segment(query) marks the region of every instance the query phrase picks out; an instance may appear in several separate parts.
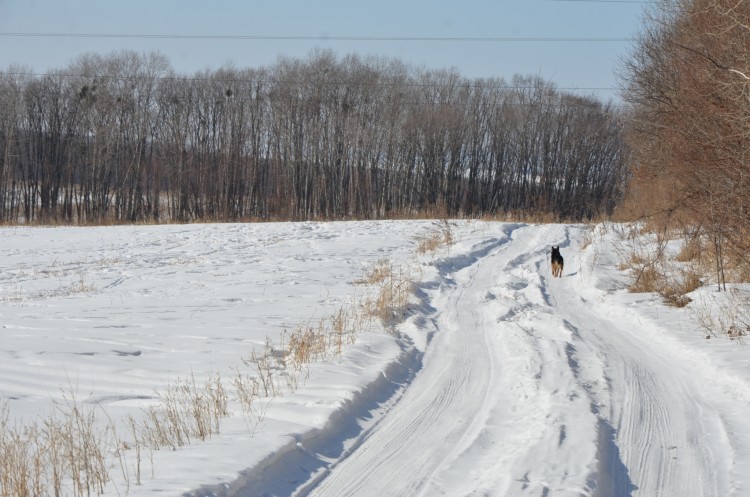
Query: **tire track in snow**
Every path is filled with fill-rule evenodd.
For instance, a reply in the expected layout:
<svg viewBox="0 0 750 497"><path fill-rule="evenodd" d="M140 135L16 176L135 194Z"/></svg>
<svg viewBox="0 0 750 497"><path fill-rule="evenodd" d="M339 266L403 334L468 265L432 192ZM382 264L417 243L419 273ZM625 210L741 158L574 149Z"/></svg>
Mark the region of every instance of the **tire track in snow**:
<svg viewBox="0 0 750 497"><path fill-rule="evenodd" d="M309 495L316 496L401 496L431 495L426 492L440 467L475 438L483 424L487 411L495 362L495 348L488 346L486 316L474 313L471 305L486 294L487 276L481 270L487 254L507 251L513 244L507 243L517 226L506 226L505 240L477 246L469 255L445 261L438 266L443 281L428 307L466 313L463 319L439 313L433 318L437 328L424 354L423 365L400 400L356 450L336 464L327 476ZM440 299L446 299L456 305L446 305ZM460 325L472 324L463 330Z"/></svg>
<svg viewBox="0 0 750 497"><path fill-rule="evenodd" d="M540 265L551 230L543 227L527 227L507 231L513 240L472 264L453 271L449 262L440 266L444 282L429 302L436 311L435 321L437 329L424 355L423 366L399 402L356 450L337 464L309 495L318 496L545 495L579 495L590 488L595 459L596 418L589 410L589 400L568 365L563 344L569 334L561 326L535 331L531 317L545 305L538 285L528 285L534 279L527 272L527 261ZM532 273L538 279L538 267Z"/></svg>
<svg viewBox="0 0 750 497"><path fill-rule="evenodd" d="M596 458L598 462L583 493L598 497L722 495L720 478L714 474L715 461L711 453L728 449L705 434L721 431L718 415L707 407L700 391L690 379L689 371L663 351L654 348L652 344L639 338L637 322L618 322L581 297L577 275L578 242L571 234L573 228L565 228L562 239L553 242L567 248L565 277L556 280L541 270L547 262L531 254L518 260L514 271L529 277L536 271L545 275L538 285L530 285L524 296L532 303L530 308L535 315L529 315L522 325L541 337L545 334L549 341L559 340L558 349L564 349L574 380L584 392L590 404L590 412L596 416ZM546 343L538 341L534 349L544 352ZM563 340L556 327L567 335ZM575 392L571 385L567 390ZM540 296L533 295L538 289Z"/></svg>
<svg viewBox="0 0 750 497"><path fill-rule="evenodd" d="M704 394L704 389L692 378L690 365L650 340L641 330L643 324L618 313L602 312L596 302L583 299L579 285L582 279L569 277L549 282L550 302L572 333L571 359L580 365L595 363L596 367L578 371L582 383L595 386L589 388L594 408L605 423L600 430L600 463L596 496L642 496L647 497L670 496L730 496L728 478L715 455L731 452L718 410L709 403ZM616 451L616 459L621 461L615 467L604 464L612 451ZM571 256L579 257L577 244L573 242Z"/></svg>
<svg viewBox="0 0 750 497"><path fill-rule="evenodd" d="M720 425L716 412L712 411L690 379L689 371L660 354L646 343L640 343L616 323L608 322L592 313L580 313L579 317L585 320L588 329L581 329L583 339L606 354L606 374L611 385L611 406L604 414L616 431L616 441L632 482L631 493L620 492L613 495L654 496L717 496L728 495L719 490L721 478L715 474L716 464L712 452L721 449L712 439L717 435L709 425Z"/></svg>
<svg viewBox="0 0 750 497"><path fill-rule="evenodd" d="M511 304L508 309L497 317L498 331L495 345L502 353L502 372L495 378L494 387L499 395L484 428L484 436L477 440L454 465L455 471L445 476L444 481L453 482L446 495L588 495L595 483L597 418L590 408L590 400L566 354L569 344L570 334L549 307L542 283L542 275L550 271L546 259L550 241L557 239L563 231L562 226L529 226L533 236L514 240L517 247L506 255L518 254L509 261L496 266L496 283L493 289L499 299ZM473 470L483 477L477 482L461 481L460 472L473 464L480 467Z"/></svg>

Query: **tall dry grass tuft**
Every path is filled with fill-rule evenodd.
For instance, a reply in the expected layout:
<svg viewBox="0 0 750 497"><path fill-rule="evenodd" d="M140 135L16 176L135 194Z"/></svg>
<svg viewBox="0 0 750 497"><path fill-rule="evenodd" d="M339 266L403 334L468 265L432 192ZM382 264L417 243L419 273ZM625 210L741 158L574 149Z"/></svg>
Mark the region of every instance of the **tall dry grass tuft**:
<svg viewBox="0 0 750 497"><path fill-rule="evenodd" d="M68 478L72 483L75 495L89 495L93 493L103 493L105 486L110 479L107 460L113 443L110 437L110 428L108 423L98 421L95 408L85 408L76 400L74 392L69 395L64 396L65 403L58 405L61 423L57 432L63 435L60 445L68 472Z"/></svg>
<svg viewBox="0 0 750 497"><path fill-rule="evenodd" d="M356 282L360 284L367 284L372 285L381 283L392 273L393 267L392 262L384 258L378 260L374 266L367 272L361 280Z"/></svg>
<svg viewBox="0 0 750 497"><path fill-rule="evenodd" d="M235 372L232 378L232 382L237 400L243 417L250 433L254 433L259 423L263 420L265 413L264 407L267 407L268 403L263 403L260 397L260 383L257 377L246 372L238 367Z"/></svg>
<svg viewBox="0 0 750 497"><path fill-rule="evenodd" d="M417 248L416 250L418 255L424 255L428 253L434 255L438 249L444 246L449 246L454 243L453 232L451 224L445 219L444 219L439 222L433 223L434 225L433 229L425 235L419 238Z"/></svg>
<svg viewBox="0 0 750 497"><path fill-rule="evenodd" d="M668 246L675 236L671 230L663 229L653 232L647 232L648 228L641 225L627 231L628 249L621 249L620 258L622 262L620 268L631 272L633 279L628 289L634 293L658 293L665 304L675 307L684 307L692 301L687 295L703 285L703 280L700 262L700 254L696 249L698 242L691 237L683 238L681 250L675 255L669 255Z"/></svg>
<svg viewBox="0 0 750 497"><path fill-rule="evenodd" d="M369 317L377 318L384 326L389 327L403 318L408 308L409 300L413 294L416 278L415 269L410 266L389 267L389 271L385 273L380 281L376 286L375 294L365 300L365 311Z"/></svg>
<svg viewBox="0 0 750 497"><path fill-rule="evenodd" d="M30 497L36 495L38 491L43 489L49 478L45 467L47 462L42 448L46 445L40 435L37 425L15 426L10 423L7 404L4 404L0 413L0 495L7 497L13 496ZM47 495L43 493L38 495Z"/></svg>
<svg viewBox="0 0 750 497"><path fill-rule="evenodd" d="M14 425L10 421L6 404L0 413L0 497L39 497L69 495L79 497L101 494L110 480L109 470L113 443L112 432L109 424L100 422L95 409L82 406L73 395L68 395L62 404L57 405L53 414L34 422Z"/></svg>
<svg viewBox="0 0 750 497"><path fill-rule="evenodd" d="M198 385L193 374L188 379L178 379L177 383L167 386L163 392L158 393L160 400L159 405L148 407L141 429L139 439L146 440L153 449L168 447L173 449L190 444L193 439L204 441L219 432L221 419L228 416L228 394L218 373L206 380L203 385Z"/></svg>
<svg viewBox="0 0 750 497"><path fill-rule="evenodd" d="M252 351L250 357L242 359L243 364L253 369L259 386L258 390L265 397L274 397L283 393L283 384L281 381L281 374L284 370L283 357L283 353L275 347L268 336L265 342L264 350L261 352Z"/></svg>
<svg viewBox="0 0 750 497"><path fill-rule="evenodd" d="M672 272L673 273L660 284L658 292L661 296L664 303L673 307L685 307L692 301L687 295L702 286L702 281L700 275L690 269L679 269Z"/></svg>

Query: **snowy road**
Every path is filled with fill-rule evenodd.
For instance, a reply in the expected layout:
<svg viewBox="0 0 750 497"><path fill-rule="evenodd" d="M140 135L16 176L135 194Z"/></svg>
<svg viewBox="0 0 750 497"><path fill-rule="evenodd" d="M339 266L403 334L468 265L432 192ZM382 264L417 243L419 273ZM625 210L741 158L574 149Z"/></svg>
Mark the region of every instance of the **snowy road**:
<svg viewBox="0 0 750 497"><path fill-rule="evenodd" d="M552 496L719 496L741 494L742 483L729 475L737 462L720 406L748 401L728 396L725 388L704 388L684 354L646 333L633 333L645 327L638 317L598 304L601 294L591 270L600 254L579 250L579 227L505 225L503 236L483 240L464 253L439 263L439 284L424 293L423 314L412 318L412 325L431 329L420 367L398 400L352 448L324 464L326 469L291 493L298 495L325 496ZM561 245L567 261L563 279L551 279L546 253L550 244ZM238 495L256 495L249 486Z"/></svg>
<svg viewBox="0 0 750 497"><path fill-rule="evenodd" d="M279 344L285 330L338 307L349 298L363 272L384 260L416 267L421 278L411 310L395 336L372 322L341 355L312 364L298 390L262 400L263 419L246 420L236 402L212 439L149 454L141 483L135 481L136 454L131 449L110 462L113 481L103 495L141 497L187 496L200 497L471 496L718 497L750 495L750 359L747 348L724 338L704 340L693 320L698 301L684 309L666 308L656 295L627 293L617 246L625 240L616 226L534 225L471 221L454 221L456 244L431 255L414 256L418 236L434 228L432 221L330 222L88 228L6 228L0 237L5 255L0 261L0 409L23 421L46 413L72 389L86 406L94 406L116 421L156 404L160 387L191 373L200 381L219 372L227 383L243 358L269 340ZM551 278L549 246L559 244L566 263L562 278ZM704 286L691 297L713 299L717 293Z"/></svg>

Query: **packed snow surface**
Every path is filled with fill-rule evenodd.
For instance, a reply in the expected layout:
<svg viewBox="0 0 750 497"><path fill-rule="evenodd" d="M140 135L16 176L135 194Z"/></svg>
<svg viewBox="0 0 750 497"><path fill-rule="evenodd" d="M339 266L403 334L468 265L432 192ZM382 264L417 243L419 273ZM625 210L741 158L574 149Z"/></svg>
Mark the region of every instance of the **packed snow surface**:
<svg viewBox="0 0 750 497"><path fill-rule="evenodd" d="M369 322L342 354L311 364L297 390L263 399L263 419L251 424L233 402L219 432L208 440L148 455L140 486L116 469L105 495L160 496L644 496L750 496L750 354L745 346L721 337L707 340L694 322L695 302L683 310L666 307L652 294L628 294L618 258L618 226L538 225L461 221L452 223L453 245L417 255L418 239L437 228L432 221L384 221L378 222L228 224L75 228L2 228L0 270L0 394L15 424L45 415L71 398L102 411L114 422L158 403L160 390L181 378L231 378L253 351L281 341L288 331L356 303L370 291L362 277L382 259L407 268L417 280L408 310L391 325ZM562 278L551 278L549 246L560 245L565 264ZM696 292L710 305L712 289ZM124 464L134 467L134 454L127 453Z"/></svg>

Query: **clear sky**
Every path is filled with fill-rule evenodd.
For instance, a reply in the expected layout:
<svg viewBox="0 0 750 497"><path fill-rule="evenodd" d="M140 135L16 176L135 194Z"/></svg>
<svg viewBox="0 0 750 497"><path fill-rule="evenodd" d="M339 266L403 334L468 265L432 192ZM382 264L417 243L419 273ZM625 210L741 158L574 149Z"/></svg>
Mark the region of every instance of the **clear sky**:
<svg viewBox="0 0 750 497"><path fill-rule="evenodd" d="M511 78L515 74L543 76L563 88L616 88L618 80L613 72L619 60L631 50L632 42L612 40L631 38L639 31L645 2L630 0L457 0L383 0L365 3L354 0L216 0L212 2L195 0L0 0L0 69L5 70L12 64L20 64L37 73L64 68L78 55L88 52L107 53L124 48L141 52L158 51L167 56L176 72L186 74L231 64L237 67L257 67L273 64L279 56L305 57L314 47L330 49L341 56L349 53L395 57L409 64L431 68L454 68L468 78L491 77ZM605 99L616 98L615 90L584 91ZM125 37L77 36L70 35L129 35ZM584 41L558 41L573 38Z"/></svg>

